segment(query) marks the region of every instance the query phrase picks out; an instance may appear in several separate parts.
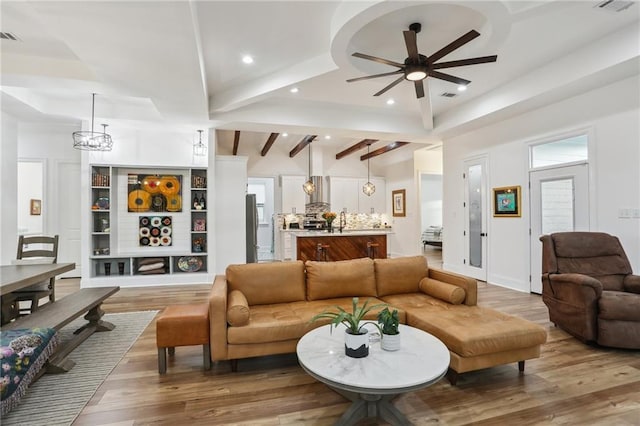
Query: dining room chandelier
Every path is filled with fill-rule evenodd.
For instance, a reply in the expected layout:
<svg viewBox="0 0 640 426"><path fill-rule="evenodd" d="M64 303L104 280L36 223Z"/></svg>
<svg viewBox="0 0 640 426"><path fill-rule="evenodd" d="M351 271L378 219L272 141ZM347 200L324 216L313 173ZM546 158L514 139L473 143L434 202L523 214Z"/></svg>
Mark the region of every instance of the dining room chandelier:
<svg viewBox="0 0 640 426"><path fill-rule="evenodd" d="M309 153L308 159L309 163L308 168L309 176L308 180L302 185L302 187L304 191L307 195L310 195L315 192L315 185L312 180L311 177L311 146L310 144L308 145Z"/></svg>
<svg viewBox="0 0 640 426"><path fill-rule="evenodd" d="M370 196L375 193L376 188L374 184L370 181L370 159L371 158L367 157L367 181L363 186L362 190L365 195ZM368 144L367 147L367 154L369 154L370 148L370 144Z"/></svg>
<svg viewBox="0 0 640 426"><path fill-rule="evenodd" d="M194 142L193 147L193 154L196 156L206 156L207 152L207 147L202 141L202 134L203 130L198 130L199 134L199 138L198 142Z"/></svg>
<svg viewBox="0 0 640 426"><path fill-rule="evenodd" d="M107 124L102 124L103 128L103 132L95 132L94 129L95 101L95 92L92 95L91 131L77 131L73 132L73 147L80 150L99 151L111 151L113 146L113 141L111 136L106 133Z"/></svg>

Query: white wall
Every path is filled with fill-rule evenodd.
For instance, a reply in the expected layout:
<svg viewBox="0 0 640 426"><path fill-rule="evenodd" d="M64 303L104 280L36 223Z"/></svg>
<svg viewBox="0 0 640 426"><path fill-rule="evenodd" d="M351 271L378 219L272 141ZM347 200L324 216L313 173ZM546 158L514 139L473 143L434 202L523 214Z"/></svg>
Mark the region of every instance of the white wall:
<svg viewBox="0 0 640 426"><path fill-rule="evenodd" d="M442 157L442 146L436 148L419 150L415 151L414 159L415 167L419 174L421 224L421 232L429 226L442 226L442 168L443 164Z"/></svg>
<svg viewBox="0 0 640 426"><path fill-rule="evenodd" d="M16 254L17 238L17 187L15 183L17 179L18 135L18 122L11 116L3 112L1 117L0 166L0 264L9 264Z"/></svg>
<svg viewBox="0 0 640 426"><path fill-rule="evenodd" d="M44 183L43 176L45 169L45 165L43 161L34 160L34 161L18 161L17 198L17 211L18 233L24 235L42 235L44 231L43 222L44 215L46 215L48 208L47 204L42 202L44 193L43 186ZM31 200L41 200L41 215L31 215Z"/></svg>
<svg viewBox="0 0 640 426"><path fill-rule="evenodd" d="M247 158L240 156L217 156L215 160L215 235L208 237L215 239L216 253L216 274L223 274L228 265L246 263L246 236L245 219L246 215L245 204L245 198L248 180L247 173Z"/></svg>
<svg viewBox="0 0 640 426"><path fill-rule="evenodd" d="M591 129L594 139L590 154L592 209L595 213L591 218L591 230L612 233L620 238L635 271L640 271L640 219L622 219L617 217L618 208L640 208L640 133L638 125L640 114L640 84L637 76L601 88L466 134L444 141L444 230L443 259L445 268L463 272L464 246L463 233L464 227L462 206L464 195L462 176L463 160L478 155L487 155L489 159L488 189L503 186L520 185L523 190L522 199L523 213L521 218L490 218L488 226L488 282L529 292L529 225L528 158L527 143L575 129Z"/></svg>

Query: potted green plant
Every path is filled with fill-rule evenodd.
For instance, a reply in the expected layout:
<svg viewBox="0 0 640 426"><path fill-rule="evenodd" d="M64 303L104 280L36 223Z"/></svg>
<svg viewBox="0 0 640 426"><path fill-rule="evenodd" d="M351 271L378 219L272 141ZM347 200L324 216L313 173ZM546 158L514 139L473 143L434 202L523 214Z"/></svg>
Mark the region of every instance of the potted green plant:
<svg viewBox="0 0 640 426"><path fill-rule="evenodd" d="M356 358L366 357L369 352L369 341L368 330L364 326L368 323L363 321L365 315L373 309L387 305L381 304L369 305L370 299L367 300L362 306L358 307L359 297L353 297L352 302L352 311L348 312L339 306L335 307L337 311L325 311L314 316L310 321L312 322L321 319L330 319L330 330L342 323L346 327L345 334L345 355Z"/></svg>
<svg viewBox="0 0 640 426"><path fill-rule="evenodd" d="M377 326L381 333L381 345L382 349L392 351L398 350L400 346L399 319L398 309L394 309L391 312L387 306L378 314L377 320L378 322Z"/></svg>

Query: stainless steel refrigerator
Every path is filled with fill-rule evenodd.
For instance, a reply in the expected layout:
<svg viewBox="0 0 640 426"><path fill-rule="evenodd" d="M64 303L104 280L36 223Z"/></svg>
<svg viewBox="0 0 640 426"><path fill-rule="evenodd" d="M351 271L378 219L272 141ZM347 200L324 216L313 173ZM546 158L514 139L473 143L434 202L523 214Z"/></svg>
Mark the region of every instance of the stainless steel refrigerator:
<svg viewBox="0 0 640 426"><path fill-rule="evenodd" d="M256 263L258 260L257 249L258 251L258 242L257 238L258 226L258 215L256 203L256 194L247 194L246 197L246 263Z"/></svg>

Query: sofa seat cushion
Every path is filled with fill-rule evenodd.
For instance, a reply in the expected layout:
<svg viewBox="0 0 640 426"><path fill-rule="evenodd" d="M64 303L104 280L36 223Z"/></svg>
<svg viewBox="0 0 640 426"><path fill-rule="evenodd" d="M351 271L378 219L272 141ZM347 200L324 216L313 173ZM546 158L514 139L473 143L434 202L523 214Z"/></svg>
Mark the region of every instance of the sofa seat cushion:
<svg viewBox="0 0 640 426"><path fill-rule="evenodd" d="M307 300L311 301L323 299L328 299L346 297L374 297L377 295L376 290L376 284L374 272L373 261L369 258L358 259L330 262L307 261L305 264L307 278L306 282L307 290Z"/></svg>
<svg viewBox="0 0 640 426"><path fill-rule="evenodd" d="M598 299L599 310L598 319L629 321L640 321L640 294L615 291L603 291L599 300Z"/></svg>
<svg viewBox="0 0 640 426"><path fill-rule="evenodd" d="M228 344L249 344L291 340L300 338L307 332L318 327L329 323L330 321L324 319L310 323L312 317L324 311L334 311L337 305L350 312L352 308L352 297L347 297L306 302L297 302L267 305L260 305L250 306L250 318L248 324L240 327L228 327ZM381 308L373 310L364 318L368 320L375 320ZM360 298L360 304L369 299L372 305L385 303L376 298ZM403 311L399 311L401 322L405 323L406 319Z"/></svg>
<svg viewBox="0 0 640 426"><path fill-rule="evenodd" d="M452 351L464 357L469 357L531 347L542 344L546 341L547 335L544 328L534 323L515 316L504 314L495 310L476 306L458 305L452 305L422 293L388 296L383 298L386 302L402 308L406 311L408 325L419 328L437 337Z"/></svg>

